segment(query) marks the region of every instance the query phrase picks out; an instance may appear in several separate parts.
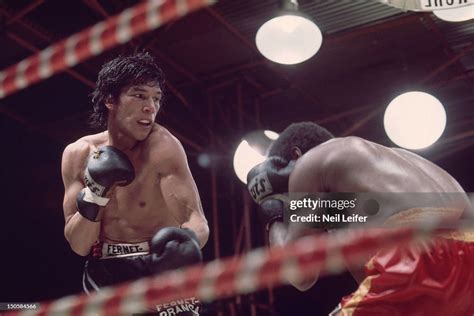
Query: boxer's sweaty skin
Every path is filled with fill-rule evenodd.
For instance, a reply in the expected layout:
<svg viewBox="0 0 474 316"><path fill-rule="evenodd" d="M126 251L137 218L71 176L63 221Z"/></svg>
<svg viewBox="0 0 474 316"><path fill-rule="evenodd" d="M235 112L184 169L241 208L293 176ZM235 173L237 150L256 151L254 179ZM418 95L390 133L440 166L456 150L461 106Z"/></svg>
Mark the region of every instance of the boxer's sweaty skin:
<svg viewBox="0 0 474 316"><path fill-rule="evenodd" d="M136 243L149 240L161 228L169 226L189 228L195 232L202 247L207 241L209 231L202 208L197 188L188 166L186 156L181 144L167 129L153 122L159 108L160 88L152 83L124 88L116 105L105 103L109 109L108 130L102 133L86 136L71 144L64 151L62 165L63 180L65 185L64 214L66 222L65 235L73 250L80 255L87 255L96 240L113 243ZM127 186L113 188L107 196L110 200L103 210L103 219L99 222L91 222L81 216L76 210L75 201L77 194L85 185L83 181L85 169L89 155L100 147L109 145L116 147L125 153L132 163L135 171L135 180ZM150 124L140 124L142 119L147 119Z"/></svg>
<svg viewBox="0 0 474 316"><path fill-rule="evenodd" d="M169 226L179 227L190 215L188 210L184 208L174 212L168 208L163 198L163 194L160 185L160 175L157 169L159 163L159 157L164 155L159 151L165 147L164 142L175 142L171 134L165 129L156 125L150 135L140 146L142 148L126 152L134 167L136 173L134 181L130 185L123 187L115 187L114 193L104 210L104 216L102 220L101 240L108 242L122 242L135 243L151 239L158 229ZM109 145L106 133L102 133L83 139L89 144L89 154L101 147ZM83 175L86 161L80 175Z"/></svg>
<svg viewBox="0 0 474 316"><path fill-rule="evenodd" d="M469 201L462 188L457 181L444 170L427 160L411 152L397 148L390 148L356 137L345 137L332 139L312 149L298 159L289 181L289 192L419 192L440 193L438 202L452 209L454 218L460 218ZM385 212L389 217L396 212L420 205L411 205L412 201L400 201L401 195L397 195L393 201L384 201L384 208L379 212ZM285 241L295 240L304 234L299 226L290 224ZM463 194L456 194L454 199L449 195L441 195L445 192L457 192ZM352 271L357 281L360 281L360 271ZM429 207L437 207L437 205L425 205Z"/></svg>

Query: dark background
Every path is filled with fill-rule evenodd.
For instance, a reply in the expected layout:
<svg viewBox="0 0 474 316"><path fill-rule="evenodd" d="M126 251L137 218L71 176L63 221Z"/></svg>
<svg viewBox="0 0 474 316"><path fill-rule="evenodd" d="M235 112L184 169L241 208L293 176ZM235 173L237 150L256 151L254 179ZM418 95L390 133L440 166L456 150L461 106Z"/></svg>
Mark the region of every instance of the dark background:
<svg viewBox="0 0 474 316"><path fill-rule="evenodd" d="M237 179L232 168L233 153L242 136L255 129L269 129L279 132L291 122L309 120L322 124L338 136L355 135L392 147L383 129L383 112L388 103L401 92L416 90L432 93L445 105L448 119L446 130L437 144L418 153L449 171L467 191L473 191L474 97L474 22L450 23L439 20L430 13L405 12L374 1L299 1L301 10L313 18L323 33L324 41L320 51L311 59L298 65L288 66L278 65L264 59L255 48L254 39L258 27L278 10L277 1L224 0L215 5L168 24L74 67L70 72L57 75L0 100L0 128L3 149L1 157L2 201L0 227L1 244L0 301L41 301L79 292L84 259L73 253L64 238L62 207L63 189L60 170L62 152L66 145L84 135L95 132L87 127L87 116L91 106L88 95L92 91L98 70L104 62L118 55L147 50L155 56L167 75L165 105L157 120L170 129L182 142L187 152L190 166L200 191L205 211L211 227L211 238L204 251L206 261L239 253L264 244L263 234L254 212L247 223L243 215L245 188ZM132 1L59 1L12 1L0 1L0 68L4 69L59 40L120 12L136 2ZM275 315L324 315L337 304L341 296L351 292L356 285L347 274L322 279L310 292L302 293L288 286L275 290ZM270 298L266 290L256 294L214 303L209 308L228 314L232 305L239 315L251 315L251 306L261 315L269 315L268 304ZM202 168L197 163L197 157L202 154L211 156L212 168Z"/></svg>

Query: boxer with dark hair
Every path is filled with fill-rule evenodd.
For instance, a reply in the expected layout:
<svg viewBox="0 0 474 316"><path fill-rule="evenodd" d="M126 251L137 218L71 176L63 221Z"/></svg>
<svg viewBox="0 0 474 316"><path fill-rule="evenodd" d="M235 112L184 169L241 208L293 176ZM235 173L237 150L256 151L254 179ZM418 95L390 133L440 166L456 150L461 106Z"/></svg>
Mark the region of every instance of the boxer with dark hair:
<svg viewBox="0 0 474 316"><path fill-rule="evenodd" d="M279 156L289 161L296 158L316 146L327 141L328 140L334 138L333 134L323 127L311 122L292 123L286 128L284 132L279 135L278 140L272 143L268 150L268 156Z"/></svg>
<svg viewBox="0 0 474 316"><path fill-rule="evenodd" d="M131 280L196 263L202 260L201 249L208 240L209 230L196 185L189 168L186 155L180 142L165 128L154 121L161 107L163 74L149 54L137 54L126 57L119 57L105 64L99 74L96 88L93 94L94 112L91 120L98 126L107 126L107 131L83 137L66 147L62 160L62 173L65 190L64 202L65 236L73 251L82 256L90 255L86 263L83 280L84 291L88 292L117 283ZM159 315L198 315L196 301L189 299L184 304L171 304L170 310L161 310Z"/></svg>
<svg viewBox="0 0 474 316"><path fill-rule="evenodd" d="M155 62L152 56L146 53L142 53L134 55L116 58L103 65L99 73L95 89L91 94L93 106L93 111L90 117L90 122L92 127L101 128L106 128L107 124L108 110L106 104L107 100L117 102L120 95L124 87L129 86L135 86L151 84L159 86L162 90L165 79L164 74ZM160 105L164 102L160 99Z"/></svg>
<svg viewBox="0 0 474 316"><path fill-rule="evenodd" d="M432 194L434 204L418 205L419 201L403 200L403 194L383 202L384 208L379 211L388 225L396 224L409 218L411 223L416 225L434 217L447 218L454 221L469 216L470 201L459 183L443 169L414 153L398 148L390 148L356 137L332 138L330 133L314 123L305 122L290 125L270 147L268 159L251 170L247 177L250 194L259 205L259 210L268 230L270 246L283 246L307 234L326 233L325 229L316 229L293 222L283 222L283 216L288 197L285 193L350 192L356 193L377 192L424 192ZM459 231L450 231L443 234L438 234L421 247L417 245L405 247L401 245L382 250L367 258L365 268L350 270L361 286L356 292L342 299L339 309L333 315L471 315L474 311L474 306L470 303L474 288L472 269L474 262L474 238L472 234ZM302 291L309 289L318 279L319 271L314 271L314 280L293 284ZM255 184L266 184L255 190ZM452 303L440 305L440 301Z"/></svg>

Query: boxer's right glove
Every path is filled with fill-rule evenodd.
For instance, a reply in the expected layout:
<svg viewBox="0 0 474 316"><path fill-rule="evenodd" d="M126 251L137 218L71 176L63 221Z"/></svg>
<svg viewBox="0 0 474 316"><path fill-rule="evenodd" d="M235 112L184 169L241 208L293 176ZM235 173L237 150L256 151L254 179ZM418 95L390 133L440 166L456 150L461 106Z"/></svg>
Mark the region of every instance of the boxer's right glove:
<svg viewBox="0 0 474 316"><path fill-rule="evenodd" d="M108 203L109 199L105 197L107 193L114 185L125 186L132 182L135 176L133 165L126 154L116 148L110 146L106 146L100 148L89 156L84 174L84 180L86 187L79 192L76 201L76 205L79 213L88 220L96 222L101 220L102 214L99 209Z"/></svg>
<svg viewBox="0 0 474 316"><path fill-rule="evenodd" d="M282 221L286 203L283 194L288 193L288 185L289 177L294 168L295 160L288 161L281 157L275 156L271 156L261 163L251 169L247 175L247 184L249 192L255 202L259 204L259 213L260 219L265 223L267 231L274 221Z"/></svg>
<svg viewBox="0 0 474 316"><path fill-rule="evenodd" d="M199 245L198 239L194 231L186 228L170 227L166 227L159 230L154 236L151 241L151 259L153 272L157 274L164 271L178 269L190 265L198 263L202 261L202 254Z"/></svg>

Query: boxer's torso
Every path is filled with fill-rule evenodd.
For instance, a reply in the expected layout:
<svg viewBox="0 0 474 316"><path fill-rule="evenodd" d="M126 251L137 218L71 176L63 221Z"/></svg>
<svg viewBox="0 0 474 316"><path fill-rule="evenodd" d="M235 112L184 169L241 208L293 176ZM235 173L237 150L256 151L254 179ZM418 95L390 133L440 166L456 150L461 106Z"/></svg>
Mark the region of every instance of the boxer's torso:
<svg viewBox="0 0 474 316"><path fill-rule="evenodd" d="M155 125L149 136L132 149L125 152L132 163L135 171L135 180L125 187L116 187L105 209L101 224L100 240L112 243L136 243L148 240L161 228L169 226L179 226L182 221L179 214L172 214L167 207L161 191L158 167L160 163L160 142L167 137L172 137L170 133L161 126ZM101 147L109 145L108 131L102 133L88 136L83 139L89 144L89 154ZM83 178L86 161L84 159L81 177Z"/></svg>
<svg viewBox="0 0 474 316"><path fill-rule="evenodd" d="M461 217L464 209L469 202L462 188L456 180L444 170L427 160L411 152L397 148L390 148L355 137L333 139L312 149L299 159L290 178L290 191L298 190L300 182L304 188L311 188L310 192L371 192L416 193L423 192L432 194L436 205L420 204L407 193L407 200L403 200L404 194L382 195L387 199L383 201L384 209L380 210L382 216L388 218L397 213L408 209L422 206L431 207L448 207L455 218ZM350 269L357 281L361 281L362 269ZM446 192L459 193L454 195L444 194Z"/></svg>

